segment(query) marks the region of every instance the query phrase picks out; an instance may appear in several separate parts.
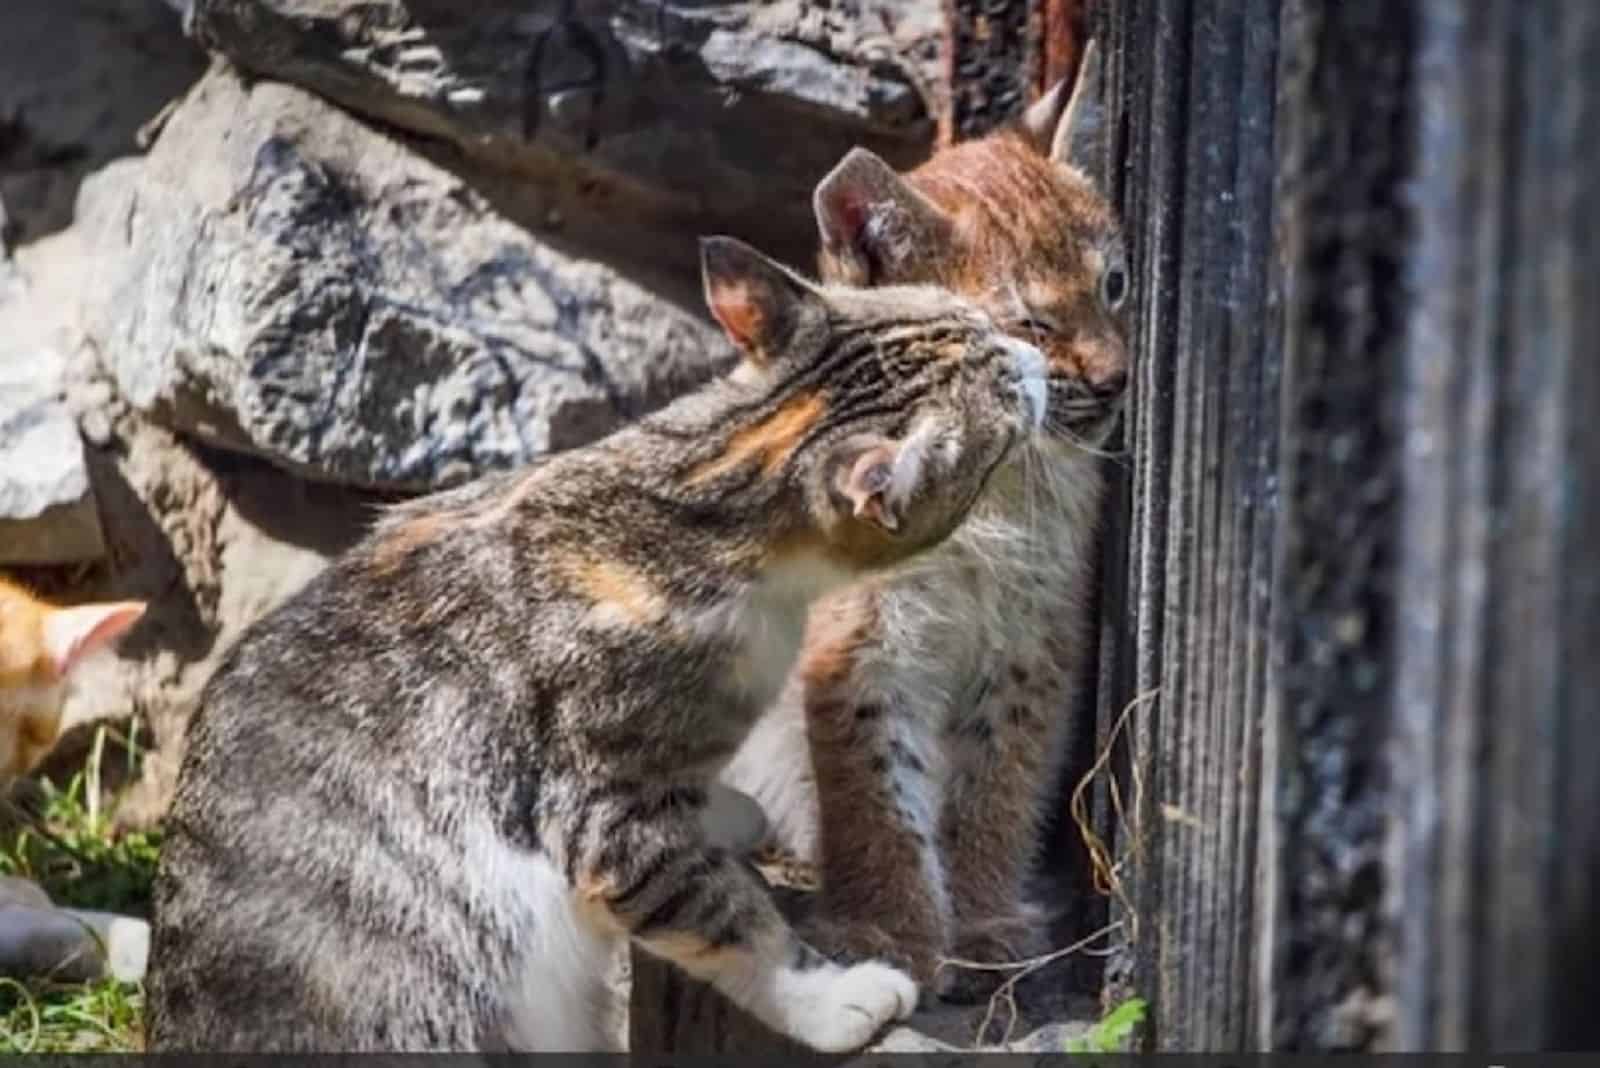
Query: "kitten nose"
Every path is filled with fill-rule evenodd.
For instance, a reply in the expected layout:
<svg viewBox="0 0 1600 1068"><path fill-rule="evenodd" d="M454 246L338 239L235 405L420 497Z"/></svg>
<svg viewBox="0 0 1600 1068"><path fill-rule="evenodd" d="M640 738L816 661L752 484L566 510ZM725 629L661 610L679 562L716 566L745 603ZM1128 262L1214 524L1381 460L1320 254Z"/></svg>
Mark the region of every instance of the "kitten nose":
<svg viewBox="0 0 1600 1068"><path fill-rule="evenodd" d="M1113 399L1125 392L1129 379L1128 372L1124 369L1116 371L1101 381L1090 383L1090 387L1095 396L1102 399Z"/></svg>

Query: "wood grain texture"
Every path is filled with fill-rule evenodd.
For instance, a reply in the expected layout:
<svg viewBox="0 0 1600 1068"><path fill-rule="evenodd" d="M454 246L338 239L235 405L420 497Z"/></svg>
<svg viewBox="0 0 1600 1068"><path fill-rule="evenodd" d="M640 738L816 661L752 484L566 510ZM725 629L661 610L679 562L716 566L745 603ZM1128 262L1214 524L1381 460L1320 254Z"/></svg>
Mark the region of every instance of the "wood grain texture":
<svg viewBox="0 0 1600 1068"><path fill-rule="evenodd" d="M1393 720L1383 751L1390 788L1386 924L1399 948L1391 978L1397 1005L1392 1042L1405 1048L1600 1049L1596 957L1600 950L1600 720L1595 713L1600 671L1600 451L1587 423L1600 408L1600 313L1594 280L1600 264L1600 9L1581 0L1525 5L1493 0L1469 6L1421 5L1417 24L1414 222L1403 283L1415 298L1404 326L1407 446L1402 454Z"/></svg>
<svg viewBox="0 0 1600 1068"><path fill-rule="evenodd" d="M1600 837L1595 776L1600 734L1593 712L1597 616L1600 459L1579 414L1600 409L1593 278L1600 263L1595 124L1600 15L1579 0L1548 5L1219 0L1214 3L1124 1L1108 12L1117 189L1133 246L1139 305L1132 315L1138 371L1119 530L1106 547L1099 733L1102 746L1134 696L1155 695L1130 715L1115 766L1124 792L1137 777L1141 802L1126 822L1109 818L1105 788L1097 794L1097 826L1116 839L1128 896L1111 913L1139 936L1107 971L1111 996L1135 991L1154 1000L1153 1044L1163 1049L1592 1049Z"/></svg>

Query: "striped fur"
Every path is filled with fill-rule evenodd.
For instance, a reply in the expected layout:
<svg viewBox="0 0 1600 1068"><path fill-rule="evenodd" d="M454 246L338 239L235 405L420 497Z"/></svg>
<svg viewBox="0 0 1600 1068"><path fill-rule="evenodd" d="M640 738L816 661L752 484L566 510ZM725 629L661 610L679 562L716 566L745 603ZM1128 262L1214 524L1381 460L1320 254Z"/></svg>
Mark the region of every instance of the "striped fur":
<svg viewBox="0 0 1600 1068"><path fill-rule="evenodd" d="M395 508L368 537L240 639L206 686L190 730L157 882L148 1027L153 1050L315 1050L605 1049L606 969L628 938L717 986L770 1026L824 1051L856 1048L917 1000L913 981L885 964L834 965L795 937L745 863L702 837L708 787L791 669L811 602L866 573L906 562L941 541L967 512L990 475L1044 417L1043 357L994 329L983 314L935 289L818 290L735 242L705 244L708 302L747 357L730 376L593 445Z"/></svg>
<svg viewBox="0 0 1600 1068"><path fill-rule="evenodd" d="M1013 129L944 150L903 178L863 149L852 152L817 188L823 277L859 285L934 283L973 298L1008 330L1039 345L1049 363L1049 431L1009 460L958 533L908 571L866 582L825 600L815 611L802 661L778 701L725 772L724 782L754 797L767 814L780 846L820 865L822 892L813 938L840 957L888 957L929 983L942 956L999 963L1048 949L1048 918L1024 891L1070 726L1071 703L1091 654L1087 597L1104 480L1097 451L1117 419L1129 367L1119 311L1129 281L1117 223L1107 202L1068 154L1096 144L1096 89L1088 76L1069 95L1059 86ZM961 998L982 994L1005 973L945 970L941 992Z"/></svg>

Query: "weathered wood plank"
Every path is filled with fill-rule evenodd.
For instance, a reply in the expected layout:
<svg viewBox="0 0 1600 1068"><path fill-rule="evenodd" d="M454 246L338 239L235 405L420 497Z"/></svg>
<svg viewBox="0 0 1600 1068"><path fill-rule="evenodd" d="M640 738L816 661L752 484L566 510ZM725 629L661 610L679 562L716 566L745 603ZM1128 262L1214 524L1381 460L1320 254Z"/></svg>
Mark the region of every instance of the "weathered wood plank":
<svg viewBox="0 0 1600 1068"><path fill-rule="evenodd" d="M1145 791L1130 823L1116 828L1130 899L1115 914L1140 936L1110 973L1117 988L1155 999L1155 1044L1168 1049L1573 1048L1596 1042L1594 953L1600 942L1600 786L1600 723L1593 714L1600 612L1600 453L1579 414L1600 409L1593 279L1600 270L1599 12L1579 0L1539 5L1320 0L1127 3L1109 12L1121 198L1141 285L1133 329L1139 369L1121 539L1107 550L1100 732L1103 744L1135 694L1159 694L1133 714L1128 758Z"/></svg>
<svg viewBox="0 0 1600 1068"><path fill-rule="evenodd" d="M1135 993L1155 1001L1154 1041L1163 1050L1224 1049L1244 1046L1255 1002L1249 993L1259 804L1259 733L1264 695L1266 619L1272 562L1279 353L1272 325L1272 158L1277 20L1274 3L1243 1L1200 4L1129 1L1107 12L1117 172L1112 183L1128 225L1140 296L1130 324L1138 371L1125 440L1131 452L1120 528L1108 539L1102 612L1106 620L1099 716L1102 747L1127 714L1117 784L1126 797L1139 785L1138 802L1119 827L1100 804L1106 836L1114 835L1127 895L1112 912L1131 944L1109 971L1112 1001Z"/></svg>
<svg viewBox="0 0 1600 1068"><path fill-rule="evenodd" d="M1594 279L1600 268L1600 140L1600 10L1582 0L1528 6L1500 1L1467 6L1422 5L1418 13L1415 221L1404 281L1417 301L1405 325L1408 446L1400 458L1403 486L1394 720L1384 752L1390 792L1388 919L1396 945L1394 1044L1410 1048L1593 1049L1600 1043L1595 956L1600 946L1600 719L1595 716L1600 617L1600 452L1585 422L1600 408L1599 323Z"/></svg>

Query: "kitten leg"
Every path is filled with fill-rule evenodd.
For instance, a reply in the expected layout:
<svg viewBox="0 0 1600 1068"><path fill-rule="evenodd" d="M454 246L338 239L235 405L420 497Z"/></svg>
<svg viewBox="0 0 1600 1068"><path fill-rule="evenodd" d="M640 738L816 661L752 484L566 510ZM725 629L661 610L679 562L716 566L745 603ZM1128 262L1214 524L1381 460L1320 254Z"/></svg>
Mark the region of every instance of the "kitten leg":
<svg viewBox="0 0 1600 1068"><path fill-rule="evenodd" d="M757 875L732 854L702 842L699 820L706 794L697 787L592 786L575 808L579 840L567 842L565 861L580 913L597 929L627 934L650 952L673 962L691 975L710 984L773 1029L825 1053L860 1049L887 1024L910 1015L917 1002L917 987L907 975L878 961L843 967L827 960L796 937Z"/></svg>
<svg viewBox="0 0 1600 1068"><path fill-rule="evenodd" d="M824 951L850 958L879 955L904 967L922 984L933 982L939 958L947 946L951 910L942 861L936 850L942 756L933 741L938 735L893 702L876 702L850 693L857 688L820 685L809 692L806 708L818 785L822 888L815 918L807 927L807 935Z"/></svg>
<svg viewBox="0 0 1600 1068"><path fill-rule="evenodd" d="M1043 819L1042 803L1054 781L1058 755L1066 740L1068 695L1060 672L1039 661L1033 669L1019 661L1000 668L984 695L971 707L959 710L950 727L951 752L955 767L942 820L941 843L950 877L955 929L951 956L989 963L1005 963L1034 957L1050 948L1046 911L1023 896L1036 853ZM1002 972L966 970L954 972L942 993L954 999L983 998L1006 976Z"/></svg>

